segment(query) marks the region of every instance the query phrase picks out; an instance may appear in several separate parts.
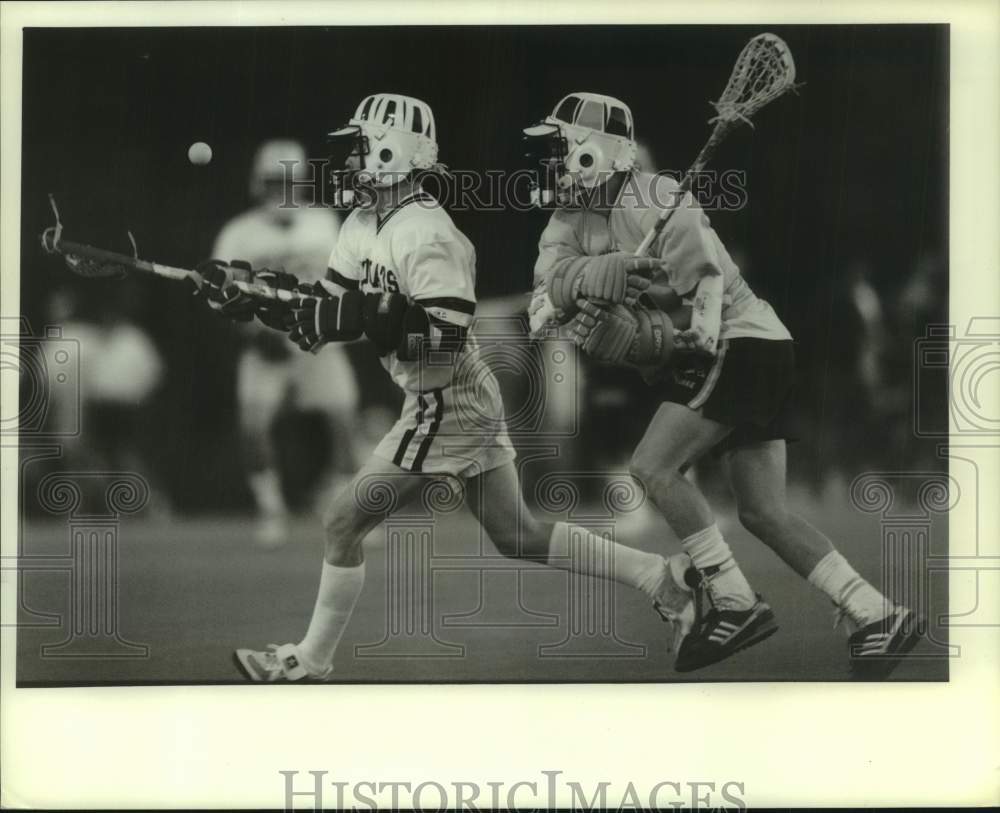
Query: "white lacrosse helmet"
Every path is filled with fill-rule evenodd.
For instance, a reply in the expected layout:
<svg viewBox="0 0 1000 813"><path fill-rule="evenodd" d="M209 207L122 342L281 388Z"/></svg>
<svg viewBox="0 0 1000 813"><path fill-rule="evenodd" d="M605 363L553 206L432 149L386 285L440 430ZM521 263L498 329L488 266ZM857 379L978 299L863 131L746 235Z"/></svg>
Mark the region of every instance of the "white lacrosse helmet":
<svg viewBox="0 0 1000 813"><path fill-rule="evenodd" d="M631 170L636 164L636 150L632 114L627 105L615 98L601 94L578 92L567 96L557 104L551 115L538 124L524 129L529 155L539 159L547 165L546 179L535 192L536 203L543 205L555 201L561 205L576 201L576 192L581 188L593 188L606 182L614 172Z"/></svg>
<svg viewBox="0 0 1000 813"><path fill-rule="evenodd" d="M363 99L347 126L327 134L327 139L331 146L340 146L342 155L330 156L335 167L342 166L348 156L358 156L361 164L360 169L334 169L331 175L335 192L343 206L352 204L356 183L379 188L391 187L407 178L414 171L434 168L437 161L436 129L433 114L428 104L412 97L396 94L375 94Z"/></svg>
<svg viewBox="0 0 1000 813"><path fill-rule="evenodd" d="M270 197L283 197L285 185L290 181L299 181L307 177L307 158L305 149L299 142L288 139L273 139L261 144L255 155L249 183L249 190L252 198L256 200L264 200Z"/></svg>

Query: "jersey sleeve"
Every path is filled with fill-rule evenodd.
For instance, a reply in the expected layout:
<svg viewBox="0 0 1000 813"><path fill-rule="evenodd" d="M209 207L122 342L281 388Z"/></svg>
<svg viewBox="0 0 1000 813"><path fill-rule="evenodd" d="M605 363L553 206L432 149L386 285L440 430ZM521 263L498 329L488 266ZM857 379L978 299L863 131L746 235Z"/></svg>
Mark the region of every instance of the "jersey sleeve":
<svg viewBox="0 0 1000 813"><path fill-rule="evenodd" d="M553 273L563 265L581 257L585 253L576 234L573 224L565 212L557 210L552 215L539 240L539 252L534 269L534 283L536 291L540 288L547 288L547 283Z"/></svg>
<svg viewBox="0 0 1000 813"><path fill-rule="evenodd" d="M410 298L424 306L432 315L465 328L471 323L475 308L475 252L471 245L463 236L440 229L425 230L416 227L397 230L393 236L393 254L399 271L405 280Z"/></svg>
<svg viewBox="0 0 1000 813"><path fill-rule="evenodd" d="M689 191L681 201L665 227L659 239L659 256L664 260L668 285L681 294L685 294L698 285L703 276L725 275L732 263L719 237L710 224L710 220ZM660 187L655 197L656 203L645 211L640 221L643 235L652 227L664 209L672 204L677 184L669 179L663 179L673 185L673 189Z"/></svg>

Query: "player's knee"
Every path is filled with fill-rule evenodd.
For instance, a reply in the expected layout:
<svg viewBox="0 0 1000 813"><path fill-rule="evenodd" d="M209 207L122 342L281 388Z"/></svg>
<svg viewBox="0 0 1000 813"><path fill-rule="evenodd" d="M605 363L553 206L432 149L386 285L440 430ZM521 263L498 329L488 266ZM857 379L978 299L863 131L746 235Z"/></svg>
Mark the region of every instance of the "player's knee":
<svg viewBox="0 0 1000 813"><path fill-rule="evenodd" d="M630 475L644 485L651 473L650 468L647 464L643 456L637 451L630 460L628 468Z"/></svg>
<svg viewBox="0 0 1000 813"><path fill-rule="evenodd" d="M629 464L629 471L632 477L641 483L644 487L649 488L655 485L666 485L674 477L682 477L679 471L671 471L662 465L662 462L645 453L640 448L633 456Z"/></svg>
<svg viewBox="0 0 1000 813"><path fill-rule="evenodd" d="M339 534L332 535L328 533L325 540L324 553L324 559L328 564L341 567L351 567L359 565L362 561L361 548L361 539L356 536L347 536Z"/></svg>
<svg viewBox="0 0 1000 813"><path fill-rule="evenodd" d="M740 522L745 529L758 538L767 538L782 527L787 519L787 513L782 505L741 504L738 508L738 515Z"/></svg>
<svg viewBox="0 0 1000 813"><path fill-rule="evenodd" d="M346 511L335 505L324 514L323 522L328 560L331 555L339 557L351 553L360 543L360 524L351 511Z"/></svg>

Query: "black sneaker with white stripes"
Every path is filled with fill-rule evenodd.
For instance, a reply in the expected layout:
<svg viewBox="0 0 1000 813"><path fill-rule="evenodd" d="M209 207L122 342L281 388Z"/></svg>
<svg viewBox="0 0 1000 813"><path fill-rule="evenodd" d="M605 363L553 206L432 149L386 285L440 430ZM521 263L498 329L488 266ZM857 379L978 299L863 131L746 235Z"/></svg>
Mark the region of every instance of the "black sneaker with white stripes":
<svg viewBox="0 0 1000 813"><path fill-rule="evenodd" d="M887 617L859 629L851 635L848 641L851 677L857 680L884 680L895 669L917 642L923 634L924 622L908 608L898 605Z"/></svg>
<svg viewBox="0 0 1000 813"><path fill-rule="evenodd" d="M695 624L681 643L675 663L675 670L679 672L690 672L718 662L762 641L779 630L773 612L758 593L756 603L747 610L720 609L716 607L709 589L708 582L692 567L685 576L689 584L699 585L695 592ZM707 612L702 613L702 605L705 598L711 605Z"/></svg>

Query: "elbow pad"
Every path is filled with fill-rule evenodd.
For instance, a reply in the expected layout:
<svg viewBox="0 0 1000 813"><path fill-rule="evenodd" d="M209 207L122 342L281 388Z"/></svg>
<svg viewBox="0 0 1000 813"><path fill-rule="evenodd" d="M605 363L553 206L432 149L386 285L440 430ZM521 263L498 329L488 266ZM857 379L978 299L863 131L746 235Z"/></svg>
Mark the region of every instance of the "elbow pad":
<svg viewBox="0 0 1000 813"><path fill-rule="evenodd" d="M419 361L425 350L458 353L464 349L468 332L467 328L438 318L430 314L418 303L411 303L403 318L402 334L396 348L397 356L401 361Z"/></svg>
<svg viewBox="0 0 1000 813"><path fill-rule="evenodd" d="M404 295L397 293L355 295L364 297L362 321L364 333L374 345L379 356L385 356L397 348L403 334L404 318L409 307L409 303Z"/></svg>

